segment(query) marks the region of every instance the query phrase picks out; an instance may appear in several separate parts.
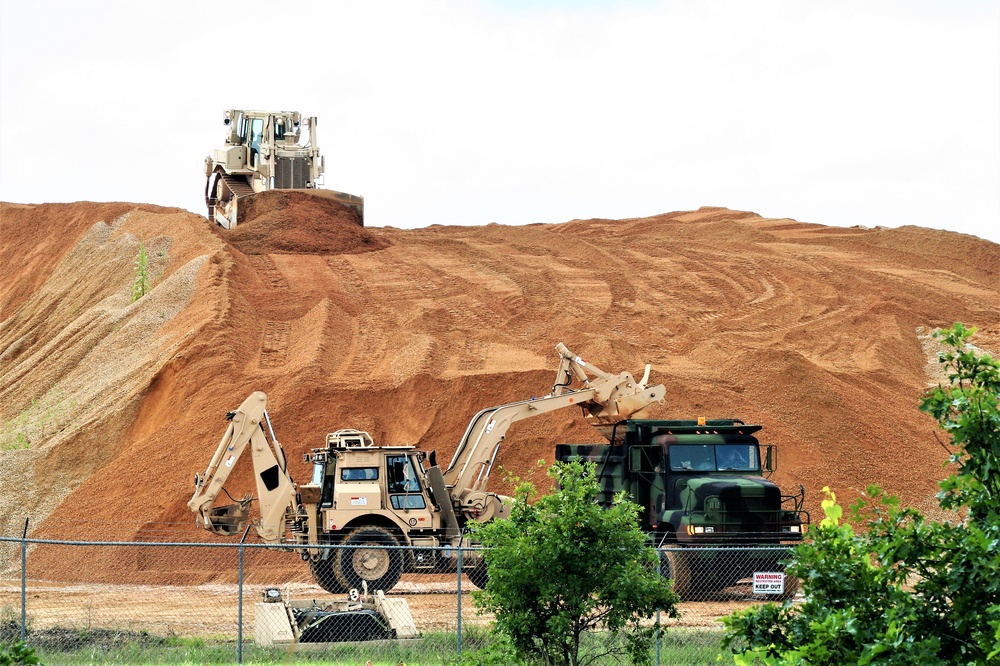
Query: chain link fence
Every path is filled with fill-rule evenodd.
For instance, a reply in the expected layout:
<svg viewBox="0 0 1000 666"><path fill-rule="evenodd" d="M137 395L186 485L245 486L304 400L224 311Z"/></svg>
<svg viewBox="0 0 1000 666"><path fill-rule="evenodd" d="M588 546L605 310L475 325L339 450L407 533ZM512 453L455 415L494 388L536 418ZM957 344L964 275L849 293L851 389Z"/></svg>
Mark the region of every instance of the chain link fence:
<svg viewBox="0 0 1000 666"><path fill-rule="evenodd" d="M145 526L140 540L106 540L15 535L0 536L0 644L23 640L48 664L131 663L229 663L436 664L463 663L489 642L490 615L478 613L470 593L486 583L474 549L423 549L384 545L329 546L320 562L306 562L292 551L256 543L202 542L202 533L170 526ZM793 597L798 586L781 573L787 548L662 548L660 572L674 579L675 590L682 596L680 619L651 618L663 631L651 656L656 664L711 664L722 654L720 617L753 604ZM114 528L79 525L71 532L110 535Z"/></svg>

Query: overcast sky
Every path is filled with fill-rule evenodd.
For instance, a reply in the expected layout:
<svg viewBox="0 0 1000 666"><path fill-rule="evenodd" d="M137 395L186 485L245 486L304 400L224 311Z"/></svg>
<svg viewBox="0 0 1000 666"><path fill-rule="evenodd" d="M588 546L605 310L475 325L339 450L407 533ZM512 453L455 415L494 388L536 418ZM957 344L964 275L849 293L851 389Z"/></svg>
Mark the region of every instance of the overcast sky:
<svg viewBox="0 0 1000 666"><path fill-rule="evenodd" d="M422 227L430 224L555 223L578 218L628 218L715 205L830 225L897 226L911 224L974 234L1000 243L1000 4L997 0L608 2L552 1L220 2L0 1L0 200L17 202L128 201L181 207L204 215L204 157L224 141L224 108L297 110L318 117L318 144L326 158L325 187L365 196L368 226Z"/></svg>

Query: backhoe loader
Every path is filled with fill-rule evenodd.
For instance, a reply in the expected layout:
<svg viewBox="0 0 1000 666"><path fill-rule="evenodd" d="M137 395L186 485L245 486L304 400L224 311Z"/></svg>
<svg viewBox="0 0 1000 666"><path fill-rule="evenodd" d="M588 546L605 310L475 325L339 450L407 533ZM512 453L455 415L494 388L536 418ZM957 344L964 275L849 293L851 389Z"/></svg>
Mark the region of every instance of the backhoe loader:
<svg viewBox="0 0 1000 666"><path fill-rule="evenodd" d="M560 343L555 347L560 357L555 383L549 394L485 409L473 416L449 464L442 470L434 455L410 446L378 445L366 431L343 429L327 434L325 445L304 456L313 469L309 482L297 484L291 478L283 449L276 439L266 409L267 395L257 390L228 416L229 424L204 475L195 475L195 492L188 504L200 526L218 535L238 535L248 525L251 502L259 502L259 517L252 523L263 542L294 549L308 563L315 579L323 589L336 594L353 589L391 590L404 572L440 573L444 569L455 570L460 551L464 570L474 584L482 588L488 579L484 562L476 552L462 552L460 547L470 545L466 528L472 523L506 518L511 510L503 497L488 491L488 481L501 443L512 423L569 407L580 407L585 418L595 426L612 426L644 413L653 403L662 403L665 392L663 385L648 386L649 365L638 383L629 372L611 374L585 362ZM213 506L231 471L249 445L258 492L226 506Z"/></svg>

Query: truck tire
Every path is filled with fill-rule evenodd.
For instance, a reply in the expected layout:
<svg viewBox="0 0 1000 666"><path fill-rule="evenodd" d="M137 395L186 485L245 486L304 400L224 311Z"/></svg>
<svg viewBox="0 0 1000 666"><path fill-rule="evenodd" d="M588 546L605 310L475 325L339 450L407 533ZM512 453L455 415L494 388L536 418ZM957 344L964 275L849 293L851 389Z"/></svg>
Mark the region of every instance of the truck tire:
<svg viewBox="0 0 1000 666"><path fill-rule="evenodd" d="M375 526L367 526L352 530L343 541L343 547L332 553L334 563L333 570L338 582L348 590L353 589L361 590L366 582L368 591L372 593L378 590L388 591L394 587L400 578L403 567L403 551L392 548L361 548L365 546L399 546L398 542L386 528Z"/></svg>
<svg viewBox="0 0 1000 666"><path fill-rule="evenodd" d="M690 554L679 552L671 552L667 554L669 561L669 570L673 578L673 590L680 597L682 601L688 601L693 600L694 587L694 583L692 571L692 563Z"/></svg>
<svg viewBox="0 0 1000 666"><path fill-rule="evenodd" d="M316 582L326 591L335 594L340 594L348 591L339 581L334 573L333 564L337 552L331 552L327 559L323 559L309 562L310 570Z"/></svg>
<svg viewBox="0 0 1000 666"><path fill-rule="evenodd" d="M791 576L785 573L784 590L778 597L782 601L793 599L799 588L800 582L797 577Z"/></svg>
<svg viewBox="0 0 1000 666"><path fill-rule="evenodd" d="M672 567L670 557L670 553L662 550L658 550L658 554L660 563L660 575L664 578L668 579L672 578Z"/></svg>

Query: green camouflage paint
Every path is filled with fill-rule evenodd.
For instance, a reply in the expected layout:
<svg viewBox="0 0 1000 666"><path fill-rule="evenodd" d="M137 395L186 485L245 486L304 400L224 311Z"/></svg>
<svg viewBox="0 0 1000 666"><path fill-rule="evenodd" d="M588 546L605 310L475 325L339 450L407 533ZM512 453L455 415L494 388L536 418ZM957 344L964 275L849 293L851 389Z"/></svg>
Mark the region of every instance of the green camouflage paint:
<svg viewBox="0 0 1000 666"><path fill-rule="evenodd" d="M808 516L801 508L802 494L783 496L777 485L763 477L761 447L754 434L762 428L758 425L748 425L733 419L707 421L703 424L688 420L631 420L619 426L609 436L610 444L556 445L556 459L560 461L594 461L602 487L597 501L608 506L617 493L624 491L643 508L641 522L658 544L677 543L684 545L734 544L763 545L801 540L803 523L808 524Z"/></svg>

